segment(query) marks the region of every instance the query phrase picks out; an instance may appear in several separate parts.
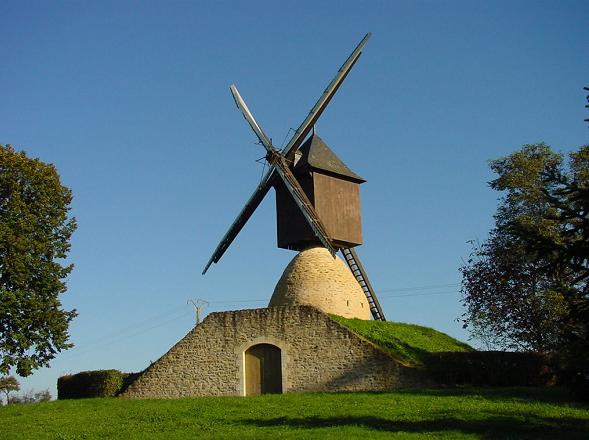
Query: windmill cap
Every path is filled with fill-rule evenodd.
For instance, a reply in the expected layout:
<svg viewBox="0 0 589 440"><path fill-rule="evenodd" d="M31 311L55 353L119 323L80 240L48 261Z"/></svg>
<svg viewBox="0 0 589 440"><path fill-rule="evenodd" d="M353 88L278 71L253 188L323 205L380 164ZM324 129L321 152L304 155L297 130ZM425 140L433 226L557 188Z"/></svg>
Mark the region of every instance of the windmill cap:
<svg viewBox="0 0 589 440"><path fill-rule="evenodd" d="M312 170L322 171L334 175L339 176L357 183L362 183L367 181L355 173L338 158L335 154L323 141L318 135L314 134L299 148L301 156L295 167L295 170L302 170L308 168Z"/></svg>

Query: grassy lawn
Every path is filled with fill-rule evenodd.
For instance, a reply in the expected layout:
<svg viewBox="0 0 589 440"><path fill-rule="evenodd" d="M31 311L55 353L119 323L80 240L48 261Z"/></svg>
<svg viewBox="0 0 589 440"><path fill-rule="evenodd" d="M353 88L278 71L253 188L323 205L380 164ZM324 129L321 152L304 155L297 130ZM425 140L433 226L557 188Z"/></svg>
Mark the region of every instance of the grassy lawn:
<svg viewBox="0 0 589 440"><path fill-rule="evenodd" d="M112 398L59 401L39 404L15 405L0 408L0 438L13 439L98 439L117 438L129 439L260 438L331 438L340 440L350 438L396 438L499 439L589 439L589 406L569 403L565 391L558 389L525 388L489 389L425 390L378 393L304 394L271 395L247 398L223 397L135 401Z"/></svg>
<svg viewBox="0 0 589 440"><path fill-rule="evenodd" d="M473 351L472 347L445 334L430 328L412 324L343 318L335 315L329 315L333 319L381 348L395 359L408 366L422 366L429 353L440 352L458 352Z"/></svg>

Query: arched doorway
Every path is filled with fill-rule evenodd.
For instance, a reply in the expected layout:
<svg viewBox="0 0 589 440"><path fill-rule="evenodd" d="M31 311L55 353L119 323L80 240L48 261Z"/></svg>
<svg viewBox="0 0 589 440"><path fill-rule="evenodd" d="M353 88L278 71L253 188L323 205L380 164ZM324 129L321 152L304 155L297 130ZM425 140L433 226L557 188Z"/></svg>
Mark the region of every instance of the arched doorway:
<svg viewBox="0 0 589 440"><path fill-rule="evenodd" d="M245 391L246 396L257 395L269 393L282 393L281 351L279 347L269 344L256 344L245 351Z"/></svg>

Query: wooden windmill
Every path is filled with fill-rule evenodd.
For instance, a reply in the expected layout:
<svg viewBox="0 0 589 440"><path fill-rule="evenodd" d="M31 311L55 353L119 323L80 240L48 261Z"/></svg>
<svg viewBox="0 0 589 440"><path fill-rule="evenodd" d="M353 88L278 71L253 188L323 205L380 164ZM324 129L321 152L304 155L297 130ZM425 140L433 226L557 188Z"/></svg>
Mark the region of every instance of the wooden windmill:
<svg viewBox="0 0 589 440"><path fill-rule="evenodd" d="M359 193L359 186L364 180L348 168L314 132L314 125L360 56L363 48L370 37L370 32L361 41L339 70L320 98L283 149L278 150L255 119L235 86L231 84L230 89L237 106L266 150L266 158L270 167L258 186L222 239L204 269L204 275L212 263L217 263L261 202L271 187L276 188L277 202L278 246L282 248L301 250L311 245L320 243L335 257L337 250L341 251L347 264L366 295L373 318L377 320L385 320L383 312L357 254L352 247L362 244Z"/></svg>

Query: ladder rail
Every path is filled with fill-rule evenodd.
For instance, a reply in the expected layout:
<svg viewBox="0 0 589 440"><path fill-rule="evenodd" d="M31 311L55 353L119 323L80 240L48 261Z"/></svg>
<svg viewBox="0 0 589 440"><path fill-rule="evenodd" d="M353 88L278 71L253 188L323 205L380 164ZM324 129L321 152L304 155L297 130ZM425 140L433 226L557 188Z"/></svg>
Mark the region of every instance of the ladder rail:
<svg viewBox="0 0 589 440"><path fill-rule="evenodd" d="M367 298L372 315L375 320L379 320L386 321L382 308L377 298L373 288L366 274L366 272L357 254L353 248L342 248L341 250L345 260L355 278L364 292Z"/></svg>

